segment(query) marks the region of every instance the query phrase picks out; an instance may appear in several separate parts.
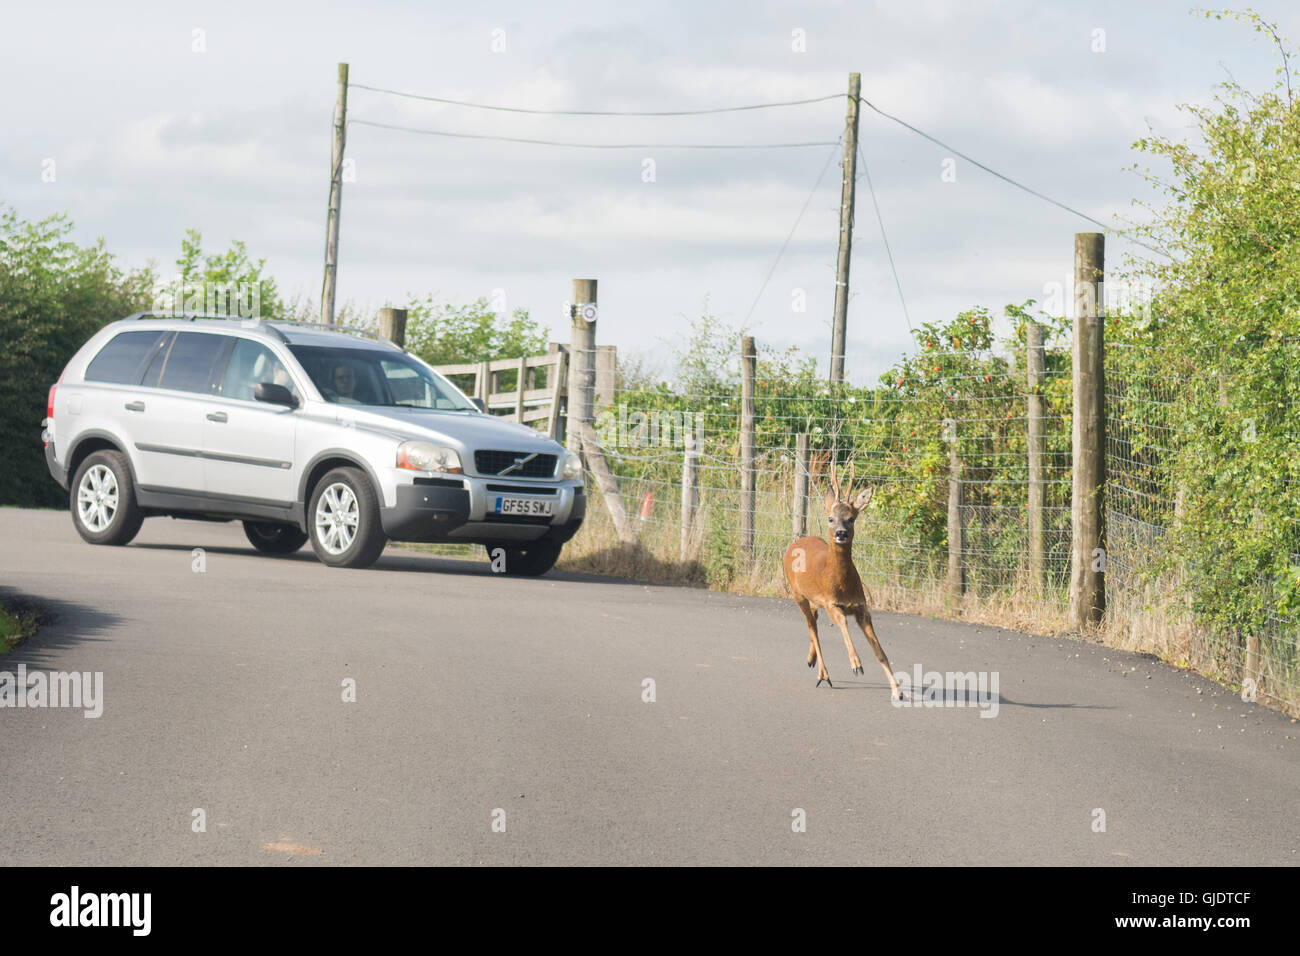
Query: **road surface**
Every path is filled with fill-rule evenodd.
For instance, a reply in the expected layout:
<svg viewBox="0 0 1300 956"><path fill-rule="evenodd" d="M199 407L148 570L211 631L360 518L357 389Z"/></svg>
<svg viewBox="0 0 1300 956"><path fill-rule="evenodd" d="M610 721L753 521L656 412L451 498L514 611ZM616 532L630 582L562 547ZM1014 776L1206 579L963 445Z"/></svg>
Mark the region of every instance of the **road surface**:
<svg viewBox="0 0 1300 956"><path fill-rule="evenodd" d="M0 858L10 864L1182 864L1289 865L1300 862L1300 724L1195 676L1141 656L1082 642L880 612L875 625L895 669L997 673L998 707L895 707L864 639L857 642L867 673L853 680L841 639L822 621L822 643L835 686L815 688L804 624L794 602L652 586L558 571L538 580L494 577L485 563L451 560L391 547L372 570L327 569L308 549L290 558L259 555L236 526L151 518L129 548L93 547L80 541L66 513L0 509L0 598L41 601L56 621L0 662L0 671L102 672L102 716L70 708L0 709ZM204 547L204 570L196 572L193 547Z"/></svg>

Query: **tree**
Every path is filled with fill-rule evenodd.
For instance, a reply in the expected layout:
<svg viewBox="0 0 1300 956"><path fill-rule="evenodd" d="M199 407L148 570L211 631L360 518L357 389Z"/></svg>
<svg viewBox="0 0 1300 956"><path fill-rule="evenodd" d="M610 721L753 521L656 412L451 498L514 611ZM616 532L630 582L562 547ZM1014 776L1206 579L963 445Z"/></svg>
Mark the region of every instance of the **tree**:
<svg viewBox="0 0 1300 956"><path fill-rule="evenodd" d="M285 316L285 306L279 296L275 280L266 274L266 259L250 259L244 241L234 240L226 253L205 253L202 248L202 232L197 229L189 229L182 241L181 255L176 261L177 275L157 289L152 307L159 311L191 312L273 318Z"/></svg>
<svg viewBox="0 0 1300 956"><path fill-rule="evenodd" d="M0 206L0 445L5 451L5 464L0 470L0 503L25 506L55 506L66 503L67 496L48 475L39 435L49 389L57 380L67 362L92 334L108 323L149 307L155 275L151 268L125 272L105 249L103 239L82 247L69 238L74 226L63 213L35 222L23 221L12 207Z"/></svg>
<svg viewBox="0 0 1300 956"><path fill-rule="evenodd" d="M485 297L465 305L454 305L429 295L422 300L413 300L407 305L406 348L431 365L477 362L534 355L545 352L549 335L524 309L516 309L509 315L493 311Z"/></svg>

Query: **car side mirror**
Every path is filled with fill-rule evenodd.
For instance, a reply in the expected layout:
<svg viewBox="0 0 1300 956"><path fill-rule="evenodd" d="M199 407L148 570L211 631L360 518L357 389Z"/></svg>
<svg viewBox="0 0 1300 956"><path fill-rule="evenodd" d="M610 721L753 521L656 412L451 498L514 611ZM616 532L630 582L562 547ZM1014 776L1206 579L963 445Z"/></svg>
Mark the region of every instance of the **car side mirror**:
<svg viewBox="0 0 1300 956"><path fill-rule="evenodd" d="M487 410L485 403L481 398L476 397L471 399L472 402L480 412L486 412Z"/></svg>
<svg viewBox="0 0 1300 956"><path fill-rule="evenodd" d="M262 382L257 385L254 392L254 397L256 401L285 406L292 408L297 408L299 404L297 399L287 387L269 382Z"/></svg>

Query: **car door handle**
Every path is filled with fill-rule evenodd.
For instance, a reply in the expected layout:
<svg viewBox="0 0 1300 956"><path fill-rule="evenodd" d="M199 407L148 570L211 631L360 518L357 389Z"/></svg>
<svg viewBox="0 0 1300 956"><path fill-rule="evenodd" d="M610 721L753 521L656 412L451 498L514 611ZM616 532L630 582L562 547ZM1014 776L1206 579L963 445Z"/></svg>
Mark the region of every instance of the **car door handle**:
<svg viewBox="0 0 1300 956"><path fill-rule="evenodd" d="M224 423L228 421L228 415L224 412L209 412L206 416L209 421Z"/></svg>
<svg viewBox="0 0 1300 956"><path fill-rule="evenodd" d="M125 409L129 411L142 412L145 410L145 402L136 400L125 404Z"/></svg>

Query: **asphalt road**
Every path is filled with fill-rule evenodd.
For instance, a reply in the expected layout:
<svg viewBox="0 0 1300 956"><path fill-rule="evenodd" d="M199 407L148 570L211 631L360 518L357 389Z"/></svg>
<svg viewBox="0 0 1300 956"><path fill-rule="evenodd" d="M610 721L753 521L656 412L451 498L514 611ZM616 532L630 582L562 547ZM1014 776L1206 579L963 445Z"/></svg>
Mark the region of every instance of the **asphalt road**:
<svg viewBox="0 0 1300 956"><path fill-rule="evenodd" d="M857 641L867 674L852 680L842 640L822 621L822 642L835 688L814 687L804 623L793 602L643 585L563 572L521 581L493 576L485 563L448 560L392 548L366 572L326 569L309 550L283 559L254 553L238 526L150 519L130 548L93 547L82 542L65 513L0 509L0 596L41 601L58 620L0 662L0 670L103 672L102 717L88 719L75 709L0 709L0 860L10 864L1182 864L1291 865L1300 862L1300 725L1199 678L1144 657L1081 642L879 612L875 626L896 670L997 672L1000 702L994 718L973 707L894 707L865 640ZM206 571L193 570L192 547L205 547ZM355 681L356 702L343 701L346 680Z"/></svg>

